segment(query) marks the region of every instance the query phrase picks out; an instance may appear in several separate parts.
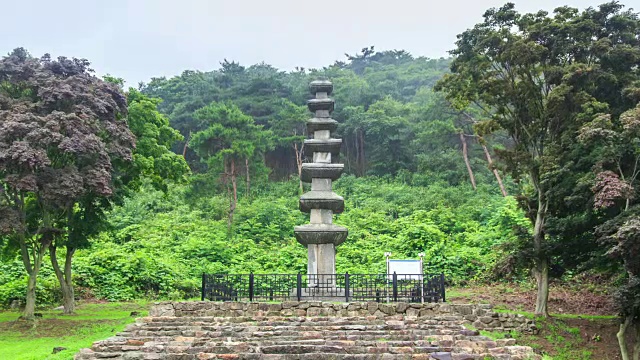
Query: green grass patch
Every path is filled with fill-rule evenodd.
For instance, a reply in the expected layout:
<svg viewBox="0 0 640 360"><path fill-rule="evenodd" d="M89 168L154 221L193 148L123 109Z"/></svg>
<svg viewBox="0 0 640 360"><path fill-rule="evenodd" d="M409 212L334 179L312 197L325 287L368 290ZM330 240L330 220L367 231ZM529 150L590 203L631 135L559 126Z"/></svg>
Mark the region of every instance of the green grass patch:
<svg viewBox="0 0 640 360"><path fill-rule="evenodd" d="M493 340L503 339L507 338L508 333L504 332L492 331L481 330L479 331L480 335L485 336ZM511 337L514 337L513 334L509 333Z"/></svg>
<svg viewBox="0 0 640 360"><path fill-rule="evenodd" d="M575 319L598 320L610 320L618 318L616 315L597 315L575 314L550 314L550 318L569 319ZM526 317L530 319L543 319L540 317L536 317L534 313L525 311L520 311L508 309L504 307L500 306L496 306L493 310L497 313L508 313L519 314Z"/></svg>
<svg viewBox="0 0 640 360"><path fill-rule="evenodd" d="M130 316L131 312L136 311L141 316L147 316L147 302L127 303L79 304L75 315L62 315L60 311L41 311L43 318L30 322L17 320L21 313L13 311L6 311L0 312L0 359L29 360L53 360L72 359L74 354L81 348L88 347L95 341L107 338L124 329L126 325L134 322L134 317ZM53 347L64 347L68 349L54 355L52 353Z"/></svg>

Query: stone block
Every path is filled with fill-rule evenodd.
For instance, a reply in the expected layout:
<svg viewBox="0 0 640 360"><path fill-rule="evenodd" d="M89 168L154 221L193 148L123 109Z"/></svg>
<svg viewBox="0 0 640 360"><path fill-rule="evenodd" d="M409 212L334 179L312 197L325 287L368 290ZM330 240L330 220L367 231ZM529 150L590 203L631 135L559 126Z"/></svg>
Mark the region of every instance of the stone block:
<svg viewBox="0 0 640 360"><path fill-rule="evenodd" d="M430 309L423 309L419 311L419 317L431 317L436 315L435 311Z"/></svg>
<svg viewBox="0 0 640 360"><path fill-rule="evenodd" d="M175 310L173 304L158 304L160 305L156 305L152 306L149 312L149 316L153 316L157 317L164 316L175 316Z"/></svg>
<svg viewBox="0 0 640 360"><path fill-rule="evenodd" d="M487 326L486 324L479 319L480 320L474 321L472 325L476 328L481 330L486 328Z"/></svg>
<svg viewBox="0 0 640 360"><path fill-rule="evenodd" d="M406 316L417 317L419 314L420 310L416 308L411 307L407 309L406 310Z"/></svg>
<svg viewBox="0 0 640 360"><path fill-rule="evenodd" d="M307 312L307 316L311 317L315 317L320 316L322 312L322 308L318 307L311 307L305 312Z"/></svg>
<svg viewBox="0 0 640 360"><path fill-rule="evenodd" d="M378 309L378 303L374 302L368 302L367 305L367 309L369 313L369 314L373 315Z"/></svg>
<svg viewBox="0 0 640 360"><path fill-rule="evenodd" d="M504 339L500 339L496 340L497 346L503 347L508 346L512 346L516 344L516 339L511 338L508 338Z"/></svg>
<svg viewBox="0 0 640 360"><path fill-rule="evenodd" d="M479 320L481 322L484 324L490 324L494 319L492 317L484 316L482 317L480 317Z"/></svg>
<svg viewBox="0 0 640 360"><path fill-rule="evenodd" d="M378 309L382 312L387 315L394 315L396 312L395 308L395 304L379 304L378 307Z"/></svg>
<svg viewBox="0 0 640 360"><path fill-rule="evenodd" d="M379 310L376 310L373 315L378 319L384 319L386 315L386 314Z"/></svg>
<svg viewBox="0 0 640 360"><path fill-rule="evenodd" d="M399 313L405 313L408 307L408 304L404 302L398 302L396 305L396 312Z"/></svg>
<svg viewBox="0 0 640 360"><path fill-rule="evenodd" d="M473 313L473 307L470 305L455 305L455 312L460 314L463 315L472 315Z"/></svg>
<svg viewBox="0 0 640 360"><path fill-rule="evenodd" d="M349 311L353 311L361 309L361 305L357 303L350 303L352 304L348 304L347 310Z"/></svg>

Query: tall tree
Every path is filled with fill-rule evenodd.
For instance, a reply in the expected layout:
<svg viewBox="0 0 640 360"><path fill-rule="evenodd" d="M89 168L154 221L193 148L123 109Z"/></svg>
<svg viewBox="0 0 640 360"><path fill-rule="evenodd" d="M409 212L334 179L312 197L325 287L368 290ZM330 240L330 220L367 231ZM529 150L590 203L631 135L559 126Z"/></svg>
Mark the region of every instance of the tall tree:
<svg viewBox="0 0 640 360"><path fill-rule="evenodd" d="M490 9L484 15L484 21L458 36L457 48L451 52L456 57L451 66L452 73L439 82L438 87L446 92L448 99L461 108L471 103L483 110L486 120L476 126L484 135L498 129L506 130L514 145L499 155L517 181L531 183L532 192L520 192L525 200L522 205L531 218L534 229L532 239L533 270L537 283L536 314L547 316L549 269L549 239L546 229L547 216L556 211L555 206L558 202L552 195L557 194L560 172L568 159L561 155L569 153L577 132L585 120L583 112L601 102L607 104L619 114L622 109L629 108L631 102L619 96L637 73L638 65L635 55L638 40L637 14L622 11L622 6L615 2L601 5L597 10L590 8L581 13L577 9L562 7L555 10L552 18L544 10L534 14L519 14L510 3L498 9Z"/></svg>
<svg viewBox="0 0 640 360"><path fill-rule="evenodd" d="M306 122L309 115L308 110L303 106L299 106L288 100L285 99L280 101L280 110L269 120L270 129L273 133L277 145L283 147L292 148L294 152L295 162L299 179L299 186L301 194L304 191L301 176L303 160L304 160L304 140L306 137Z"/></svg>
<svg viewBox="0 0 640 360"><path fill-rule="evenodd" d="M601 218L613 217L598 227L596 233L601 242L609 248L608 254L622 261L627 281L618 291L615 297L621 319L620 329L617 335L623 360L640 359L640 220L640 208L637 204L637 197L640 187L640 109L640 102L635 108L622 113L618 119L612 118L611 114L601 113L595 115L593 120L585 124L580 130L578 140L589 150L589 155L593 160L593 205ZM626 342L627 333L632 328L636 345L630 354Z"/></svg>
<svg viewBox="0 0 640 360"><path fill-rule="evenodd" d="M237 204L237 179L241 166L249 161L263 161L262 154L271 147L271 133L262 129L262 126L255 124L253 118L243 113L236 105L228 104L213 103L196 111L194 115L203 125L204 130L194 133L190 141L190 145L207 164L210 170L222 174L221 179L227 190L230 201L228 220L229 229L231 229L234 214Z"/></svg>
<svg viewBox="0 0 640 360"><path fill-rule="evenodd" d="M76 251L89 246L89 240L105 228L106 222L105 212L112 208L113 204L120 202L122 198L139 189L143 181L149 181L154 188L167 192L169 183L182 183L189 170L184 158L170 151L174 142L183 140L181 134L170 127L167 117L159 113L157 109L160 100L149 97L132 88L127 92L128 110L128 126L136 138L136 145L131 162L113 162L111 173L114 192L108 199L90 192L85 194L76 201L67 213L67 217L59 225L66 229L66 233L56 238L49 247L50 261L62 289L64 314L74 313L75 308L72 275L72 258ZM60 265L58 249L64 248L64 263ZM120 86L123 82L108 76L107 80Z"/></svg>
<svg viewBox="0 0 640 360"><path fill-rule="evenodd" d="M0 183L3 195L0 203L2 236L18 246L29 278L26 297L25 318L33 318L35 306L35 292L37 277L45 255L52 243L66 230L59 225L67 218L72 217L76 202L86 196L109 197L114 193L112 173L113 161L131 162L134 137L126 125L126 100L119 88L92 75L87 60L60 57L53 61L47 54L39 59L31 57L24 49L18 48L0 61Z"/></svg>

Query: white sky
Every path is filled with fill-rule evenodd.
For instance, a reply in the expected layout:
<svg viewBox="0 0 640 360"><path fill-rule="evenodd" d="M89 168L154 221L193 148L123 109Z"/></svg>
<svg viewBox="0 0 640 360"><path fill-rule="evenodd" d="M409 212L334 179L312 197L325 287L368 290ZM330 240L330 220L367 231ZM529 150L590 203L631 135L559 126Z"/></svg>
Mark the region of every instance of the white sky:
<svg viewBox="0 0 640 360"><path fill-rule="evenodd" d="M508 0L452 0L444 1L422 0L334 0L316 1L294 0L0 0L0 56L17 47L23 46L36 57L48 52L55 56L81 57L89 59L97 72L125 78L131 87L154 76L174 76L187 69L208 70L217 69L224 58L249 65L263 61L284 70L291 70L295 67L317 68L345 59L344 53L354 54L364 47L374 45L377 50L404 49L417 56L441 57L454 47L456 35L482 20L482 15L488 8L502 6ZM512 0L520 12L532 12L542 9L551 12L556 6L568 5L582 9L603 3L609 0ZM640 0L622 0L627 7L640 8Z"/></svg>

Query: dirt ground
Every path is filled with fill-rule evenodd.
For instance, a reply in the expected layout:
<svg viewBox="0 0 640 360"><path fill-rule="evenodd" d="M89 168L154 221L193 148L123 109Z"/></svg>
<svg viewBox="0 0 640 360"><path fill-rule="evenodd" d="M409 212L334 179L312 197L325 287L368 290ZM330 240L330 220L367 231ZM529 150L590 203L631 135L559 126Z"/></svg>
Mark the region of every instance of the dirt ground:
<svg viewBox="0 0 640 360"><path fill-rule="evenodd" d="M521 336L517 339L519 344L533 346L537 353L553 356L554 360L620 360L621 358L616 335L619 325L609 291L602 288L595 291L593 287L578 288L555 284L551 287L548 305L551 319L535 321L541 332L535 336ZM499 284L450 289L447 298L448 303L491 303L495 308L520 312L533 313L536 293L534 288ZM629 335L627 342L631 345L632 340Z"/></svg>
<svg viewBox="0 0 640 360"><path fill-rule="evenodd" d="M450 289L446 300L455 303L490 303L497 307L512 310L530 312L535 311L535 303L536 293L534 288L498 284L494 285L476 286ZM600 289L598 293L585 288L573 289L567 286L557 285L552 285L550 289L548 306L550 314L572 314L595 315L616 315L612 301L612 297L607 289Z"/></svg>

